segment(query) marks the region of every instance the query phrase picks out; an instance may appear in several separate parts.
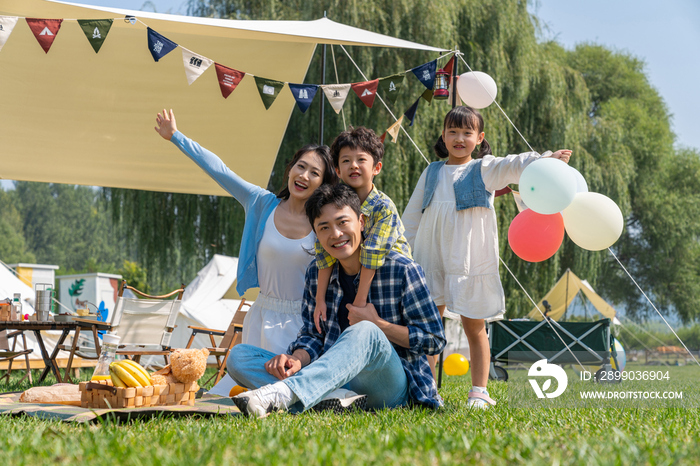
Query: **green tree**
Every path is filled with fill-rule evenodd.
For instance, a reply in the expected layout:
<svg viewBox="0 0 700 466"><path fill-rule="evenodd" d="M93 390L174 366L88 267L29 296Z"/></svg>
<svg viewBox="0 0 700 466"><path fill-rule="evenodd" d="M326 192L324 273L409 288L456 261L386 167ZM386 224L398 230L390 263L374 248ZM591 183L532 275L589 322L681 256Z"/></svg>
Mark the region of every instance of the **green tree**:
<svg viewBox="0 0 700 466"><path fill-rule="evenodd" d="M313 20L327 13L332 20L404 39L444 47L457 46L472 69L490 73L499 85L498 102L536 151L570 148L575 152L571 164L583 174L591 190L608 195L620 206L628 224L622 238L613 248L623 263L664 308L675 310L685 321L696 318L700 296L696 238L699 224L693 190L699 161L695 151L675 151L667 107L644 75L643 63L631 56L594 45L583 45L569 52L555 42L538 41L538 21L527 12L527 2L492 0L448 0L438 3L413 0L357 0L349 3L336 0L277 1L189 0L189 14L238 19L273 20ZM244 213L233 199L117 190L105 190L115 217L132 237L147 268L162 277L191 276L214 252L237 254ZM584 251L567 239L554 258L539 264L526 263L515 256L506 243L508 227L517 213L513 201L506 195L496 200L502 258L532 298L539 299L568 267L584 277L616 303L626 303L632 313L649 311L631 281L624 275L608 253ZM387 143L383 171L375 183L403 210L426 163L419 151L401 134L398 144ZM437 55L419 51L363 47L345 48L369 80L391 75L435 59ZM294 109L268 187L273 190L280 188L284 164L298 147L318 139L319 107L317 103L305 115ZM394 120L378 101L371 110L351 96L344 106L344 118L326 107L324 142L328 142L347 125L363 125L382 133ZM433 101L431 105L421 101L414 126L405 128L427 159L434 159L430 149L440 131L449 103ZM497 156L530 149L496 106L484 110L486 136ZM339 46L329 49L328 82L335 82L334 68L341 84L365 80ZM531 309L533 305L503 266L501 270L509 316L521 316ZM418 97L425 88L408 72L404 89L391 111L400 116ZM321 83L320 53L315 54L305 82ZM460 61L459 72L467 71Z"/></svg>
<svg viewBox="0 0 700 466"><path fill-rule="evenodd" d="M8 264L21 262L32 263L36 261L35 255L29 251L23 234L21 214L16 205L17 201L14 191L9 191L0 190L0 260Z"/></svg>

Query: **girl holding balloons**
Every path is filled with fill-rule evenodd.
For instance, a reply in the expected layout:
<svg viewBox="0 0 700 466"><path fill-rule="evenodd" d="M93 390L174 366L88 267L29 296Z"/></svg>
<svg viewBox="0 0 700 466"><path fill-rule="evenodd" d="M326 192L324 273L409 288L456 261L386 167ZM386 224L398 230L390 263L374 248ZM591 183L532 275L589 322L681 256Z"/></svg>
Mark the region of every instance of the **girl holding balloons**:
<svg viewBox="0 0 700 466"><path fill-rule="evenodd" d="M484 322L501 319L505 311L505 298L498 271L498 235L493 193L509 184L518 183L521 173L532 162L542 157L551 157L568 163L571 153L570 149L542 155L533 152L494 158L484 136L482 115L471 107L459 106L452 109L445 117L443 130L434 147L437 156L446 160L431 163L421 176L402 217L406 231L405 235L413 250L415 260L423 267L431 294L442 316L446 307L460 315L470 348L472 386L468 402L470 407L487 408L495 403L486 390L490 357L489 344ZM473 155L477 145L480 151Z"/></svg>

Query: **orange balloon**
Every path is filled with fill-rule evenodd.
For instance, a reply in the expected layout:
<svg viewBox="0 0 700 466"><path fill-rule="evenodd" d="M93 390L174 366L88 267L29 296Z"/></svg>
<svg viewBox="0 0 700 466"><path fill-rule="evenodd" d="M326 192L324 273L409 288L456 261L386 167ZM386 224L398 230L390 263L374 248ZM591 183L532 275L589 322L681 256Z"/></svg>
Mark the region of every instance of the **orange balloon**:
<svg viewBox="0 0 700 466"><path fill-rule="evenodd" d="M248 391L248 389L239 385L233 386L229 393L229 397L233 397L238 395L241 393Z"/></svg>

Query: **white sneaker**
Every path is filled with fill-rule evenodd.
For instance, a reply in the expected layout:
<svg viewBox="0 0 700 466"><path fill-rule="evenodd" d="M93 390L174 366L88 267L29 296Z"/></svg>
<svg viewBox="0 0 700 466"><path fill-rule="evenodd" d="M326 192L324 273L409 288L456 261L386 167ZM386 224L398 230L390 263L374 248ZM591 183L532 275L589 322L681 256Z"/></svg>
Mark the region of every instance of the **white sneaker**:
<svg viewBox="0 0 700 466"><path fill-rule="evenodd" d="M341 388L339 388L331 392L311 409L318 411L332 410L338 414L357 409L358 410L366 410L367 395L359 395L353 391Z"/></svg>
<svg viewBox="0 0 700 466"><path fill-rule="evenodd" d="M488 394L480 393L481 392L470 391L468 394L468 403L466 407L476 409L487 409L496 405L496 401L491 398Z"/></svg>
<svg viewBox="0 0 700 466"><path fill-rule="evenodd" d="M254 390L245 392L231 398L242 414L262 418L267 417L272 411L286 411L291 404L291 398L282 393L272 384Z"/></svg>

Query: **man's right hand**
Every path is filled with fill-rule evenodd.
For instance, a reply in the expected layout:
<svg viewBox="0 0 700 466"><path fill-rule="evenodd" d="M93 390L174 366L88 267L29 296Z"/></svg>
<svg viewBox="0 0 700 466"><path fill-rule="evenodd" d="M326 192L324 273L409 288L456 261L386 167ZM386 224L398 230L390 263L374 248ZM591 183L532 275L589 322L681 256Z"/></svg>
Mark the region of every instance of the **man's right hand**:
<svg viewBox="0 0 700 466"><path fill-rule="evenodd" d="M282 380L295 374L302 368L302 363L300 359L292 355L282 354L274 357L265 364L265 368L267 372L279 379Z"/></svg>

